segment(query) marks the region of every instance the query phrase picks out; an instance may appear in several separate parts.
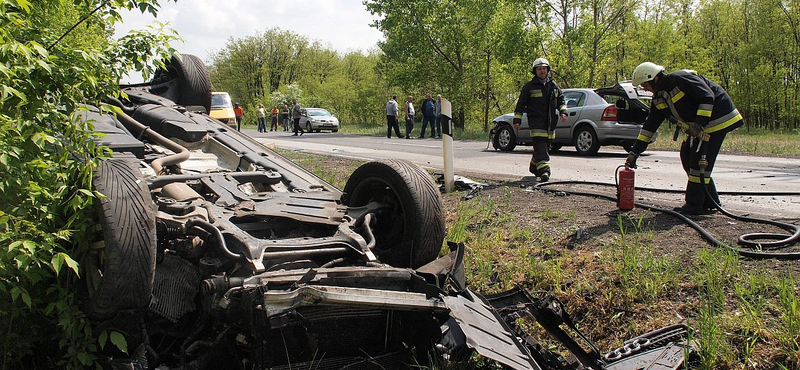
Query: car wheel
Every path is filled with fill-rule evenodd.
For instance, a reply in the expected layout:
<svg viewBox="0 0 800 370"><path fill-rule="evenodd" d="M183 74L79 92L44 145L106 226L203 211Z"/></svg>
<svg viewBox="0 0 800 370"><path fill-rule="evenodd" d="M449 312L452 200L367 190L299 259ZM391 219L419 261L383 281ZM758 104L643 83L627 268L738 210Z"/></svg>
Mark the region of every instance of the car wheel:
<svg viewBox="0 0 800 370"><path fill-rule="evenodd" d="M93 249L81 258L88 295L85 312L89 318L100 320L112 317L122 310L146 308L149 304L154 279L156 255L155 206L151 200L148 188L138 175L138 171L131 160L115 159L101 160L93 176L93 188L106 196L96 201L96 215L102 228L102 248Z"/></svg>
<svg viewBox="0 0 800 370"><path fill-rule="evenodd" d="M332 133L336 133L340 130L336 129L331 130Z"/></svg>
<svg viewBox="0 0 800 370"><path fill-rule="evenodd" d="M558 152L562 147L562 145L560 144L556 144L552 143L551 142L549 151L552 152Z"/></svg>
<svg viewBox="0 0 800 370"><path fill-rule="evenodd" d="M494 148L503 151L511 151L515 148L516 144L516 134L511 126L507 125L504 125L498 128L494 136L493 144Z"/></svg>
<svg viewBox="0 0 800 370"><path fill-rule="evenodd" d="M165 80L165 82L151 87L150 92L164 97L182 106L201 106L205 108L206 112L210 112L211 100L211 84L209 75L207 69L203 63L198 57L188 54L179 54L175 53L169 64L163 69L157 72L154 81Z"/></svg>
<svg viewBox="0 0 800 370"><path fill-rule="evenodd" d="M441 249L445 234L444 218L439 188L428 173L419 167L408 162L399 160L385 160L366 163L355 170L344 187L345 197L344 203L349 206L363 206L373 202L378 202L383 206L378 213L373 228L376 244L374 251L381 262L397 267L408 267L417 268L436 259Z"/></svg>
<svg viewBox="0 0 800 370"><path fill-rule="evenodd" d="M577 131L575 135L575 147L579 155L591 155L597 153L599 149L600 145L599 140L595 132L592 127L588 126L581 126Z"/></svg>
<svg viewBox="0 0 800 370"><path fill-rule="evenodd" d="M307 122L306 125L306 132L313 132L311 124Z"/></svg>

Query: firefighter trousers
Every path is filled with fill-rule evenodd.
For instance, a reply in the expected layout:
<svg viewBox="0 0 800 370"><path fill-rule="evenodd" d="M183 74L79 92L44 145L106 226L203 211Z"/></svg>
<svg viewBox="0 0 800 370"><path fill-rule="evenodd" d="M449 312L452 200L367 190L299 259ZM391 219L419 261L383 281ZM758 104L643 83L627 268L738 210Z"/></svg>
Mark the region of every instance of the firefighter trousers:
<svg viewBox="0 0 800 370"><path fill-rule="evenodd" d="M709 140L704 142L695 138L691 138L684 141L681 146L680 155L681 161L688 178L685 196L685 200L688 205L708 209L714 208L714 202L720 204L715 184L711 176L718 155L727 132L721 133L714 133L710 135ZM700 168L699 162L704 153L708 164L703 172Z"/></svg>

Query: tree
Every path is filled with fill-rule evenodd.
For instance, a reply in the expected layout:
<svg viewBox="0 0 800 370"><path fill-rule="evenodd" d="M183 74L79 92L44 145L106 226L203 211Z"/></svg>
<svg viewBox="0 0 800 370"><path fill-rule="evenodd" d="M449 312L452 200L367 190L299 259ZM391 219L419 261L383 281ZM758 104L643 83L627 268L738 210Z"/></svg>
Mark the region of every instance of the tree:
<svg viewBox="0 0 800 370"><path fill-rule="evenodd" d="M91 123L82 122L77 116L85 103L97 105L107 96L119 94L117 82L125 71L144 65L171 53L165 44L172 36L136 32L120 40L109 40L113 24L121 19L118 10L135 8L153 13L159 8L156 0L137 1L119 0L68 2L38 2L34 4L21 0L4 0L0 5L0 66L0 144L4 149L0 157L0 246L4 252L0 257L0 318L4 328L0 338L3 368L52 367L56 363L65 368L83 368L93 365L98 347L98 336L78 308L80 302L74 284L81 272L78 255L86 249L91 231L91 204L96 195L91 189L92 166L106 153L91 140Z"/></svg>

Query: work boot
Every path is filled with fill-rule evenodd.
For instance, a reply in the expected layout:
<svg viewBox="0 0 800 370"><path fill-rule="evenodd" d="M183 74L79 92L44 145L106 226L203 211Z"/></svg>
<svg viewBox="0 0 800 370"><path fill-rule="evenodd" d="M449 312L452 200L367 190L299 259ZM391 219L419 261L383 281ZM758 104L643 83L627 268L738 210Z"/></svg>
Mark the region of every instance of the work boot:
<svg viewBox="0 0 800 370"><path fill-rule="evenodd" d="M550 173L549 171L545 171L539 176L540 180L540 182L546 182L548 181L550 177Z"/></svg>
<svg viewBox="0 0 800 370"><path fill-rule="evenodd" d="M529 166L529 172L535 175L536 176L538 176L536 169L536 164L534 163L530 163Z"/></svg>

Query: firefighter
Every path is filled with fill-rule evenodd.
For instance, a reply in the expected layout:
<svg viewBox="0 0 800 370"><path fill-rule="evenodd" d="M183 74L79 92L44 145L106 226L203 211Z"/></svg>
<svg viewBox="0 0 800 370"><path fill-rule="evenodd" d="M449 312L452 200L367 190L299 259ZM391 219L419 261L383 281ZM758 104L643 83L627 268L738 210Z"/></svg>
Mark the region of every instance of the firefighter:
<svg viewBox="0 0 800 370"><path fill-rule="evenodd" d="M537 58L532 64L533 78L523 86L514 113L513 124L516 131L520 129L523 113L526 113L534 150L528 170L541 181L545 182L549 180L551 173L549 161L549 149L550 143L555 137L555 130L559 114L563 123L567 121L567 109L563 93L558 85L550 75L551 68L548 60L544 58Z"/></svg>
<svg viewBox="0 0 800 370"><path fill-rule="evenodd" d="M743 118L724 89L716 83L690 70L683 70L666 73L664 67L648 62L643 62L634 69L632 81L634 86L640 85L646 90L654 94L651 104L650 112L626 160L626 166L635 168L638 157L647 147L651 138L665 119L675 122L686 134L680 150L681 161L688 178L685 196L685 204L674 209L684 214L692 215L712 213L716 208L715 203L720 204L714 181L711 176L712 171L723 141L727 133L743 125Z"/></svg>

